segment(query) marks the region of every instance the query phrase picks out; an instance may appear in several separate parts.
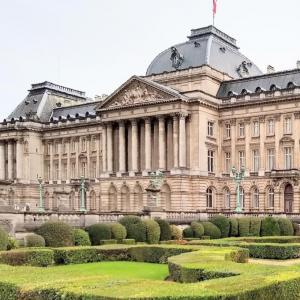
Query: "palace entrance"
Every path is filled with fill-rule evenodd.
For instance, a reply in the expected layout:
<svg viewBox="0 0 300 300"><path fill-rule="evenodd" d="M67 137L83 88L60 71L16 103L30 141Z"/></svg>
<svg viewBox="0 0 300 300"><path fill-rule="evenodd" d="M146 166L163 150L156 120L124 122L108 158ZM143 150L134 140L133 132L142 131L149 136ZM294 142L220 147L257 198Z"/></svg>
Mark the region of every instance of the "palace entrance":
<svg viewBox="0 0 300 300"><path fill-rule="evenodd" d="M293 192L293 188L291 184L287 184L285 187L284 192L284 209L285 213L292 213L293 209L293 200L294 196Z"/></svg>

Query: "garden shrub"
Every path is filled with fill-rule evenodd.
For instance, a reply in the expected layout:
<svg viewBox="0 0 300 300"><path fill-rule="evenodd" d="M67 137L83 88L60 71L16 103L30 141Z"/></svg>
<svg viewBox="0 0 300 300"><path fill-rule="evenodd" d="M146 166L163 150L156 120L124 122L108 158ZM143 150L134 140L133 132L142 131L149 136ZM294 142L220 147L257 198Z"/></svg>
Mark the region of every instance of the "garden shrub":
<svg viewBox="0 0 300 300"><path fill-rule="evenodd" d="M45 223L39 227L36 231L37 234L42 236L45 240L46 246L53 247L60 247L71 246L74 244L73 235L73 228L69 225L65 223L57 221L57 222L50 221Z"/></svg>
<svg viewBox="0 0 300 300"><path fill-rule="evenodd" d="M10 236L9 235L8 240L7 250L11 250L19 248L19 244L17 240L14 238Z"/></svg>
<svg viewBox="0 0 300 300"><path fill-rule="evenodd" d="M8 242L8 235L6 231L0 227L0 250L7 250Z"/></svg>
<svg viewBox="0 0 300 300"><path fill-rule="evenodd" d="M53 249L54 253L54 260L56 264L80 264L94 262L98 262L102 260L101 256L97 254L97 250L96 247L71 247L67 248L59 248Z"/></svg>
<svg viewBox="0 0 300 300"><path fill-rule="evenodd" d="M89 236L89 234L85 231L81 229L76 229L73 231L74 237L74 245L77 246L91 246L91 242Z"/></svg>
<svg viewBox="0 0 300 300"><path fill-rule="evenodd" d="M196 238L201 238L204 234L204 228L202 224L198 222L192 222L191 225L191 227L193 231L193 236Z"/></svg>
<svg viewBox="0 0 300 300"><path fill-rule="evenodd" d="M120 241L121 244L130 245L134 245L135 244L135 240L133 239L124 239Z"/></svg>
<svg viewBox="0 0 300 300"><path fill-rule="evenodd" d="M126 227L119 223L113 223L111 224L110 225L112 238L118 240L122 240L126 238L127 234Z"/></svg>
<svg viewBox="0 0 300 300"><path fill-rule="evenodd" d="M113 239L108 239L110 240L102 240L100 241L100 245L104 245L117 244L117 240Z"/></svg>
<svg viewBox="0 0 300 300"><path fill-rule="evenodd" d="M250 235L250 218L244 217L243 218L239 218L238 220L239 230L239 236L242 237L246 237Z"/></svg>
<svg viewBox="0 0 300 300"><path fill-rule="evenodd" d="M213 217L212 216L211 222L219 228L221 232L221 237L224 238L229 236L230 230L230 223L229 219L224 216L220 215L218 215Z"/></svg>
<svg viewBox="0 0 300 300"><path fill-rule="evenodd" d="M221 232L219 228L215 225L213 223L206 221L208 222L202 222L201 224L203 225L204 229L204 234L205 236L209 236L212 239L217 239L221 238Z"/></svg>
<svg viewBox="0 0 300 300"><path fill-rule="evenodd" d="M267 217L263 219L262 218L261 229L261 235L264 236L279 236L280 234L280 229L279 224L277 219L272 217Z"/></svg>
<svg viewBox="0 0 300 300"><path fill-rule="evenodd" d="M292 223L290 219L286 218L278 218L278 222L280 230L280 235L283 236L293 236L294 234L294 228Z"/></svg>
<svg viewBox="0 0 300 300"><path fill-rule="evenodd" d="M252 236L260 236L261 226L261 219L259 218L252 217L250 218L250 222L249 235Z"/></svg>
<svg viewBox="0 0 300 300"><path fill-rule="evenodd" d="M174 225L170 225L171 231L171 239L174 240L182 240L182 235L183 235L182 231L178 226Z"/></svg>
<svg viewBox="0 0 300 300"><path fill-rule="evenodd" d="M146 240L146 227L144 223L142 221L140 217L134 216L125 216L119 220L119 223L126 227L127 233L127 238L131 239L135 239L136 242L145 242Z"/></svg>
<svg viewBox="0 0 300 300"><path fill-rule="evenodd" d="M149 220L144 220L143 223L145 224L146 230L146 239L147 243L152 244L158 244L160 239L160 228L159 224L155 221L151 219L147 219Z"/></svg>
<svg viewBox="0 0 300 300"><path fill-rule="evenodd" d="M298 223L294 222L291 224L293 224L294 234L296 236L300 236L300 227Z"/></svg>
<svg viewBox="0 0 300 300"><path fill-rule="evenodd" d="M34 234L30 234L26 236L25 235L24 242L25 247L45 247L46 243L45 244L45 239L40 235Z"/></svg>
<svg viewBox="0 0 300 300"><path fill-rule="evenodd" d="M88 227L87 226L87 231L89 235L90 239L92 245L99 245L101 244L101 240L110 240L111 238L111 232L110 227L106 224L95 224Z"/></svg>
<svg viewBox="0 0 300 300"><path fill-rule="evenodd" d="M37 266L44 267L51 265L53 263L54 255L53 251L50 249L20 249L16 250L13 250L5 252L0 252L0 263L16 266L23 265Z"/></svg>
<svg viewBox="0 0 300 300"><path fill-rule="evenodd" d="M230 223L230 235L231 237L235 237L238 236L239 232L238 231L238 220L235 218L231 218L229 219Z"/></svg>
<svg viewBox="0 0 300 300"><path fill-rule="evenodd" d="M171 240L171 228L169 222L165 220L157 218L157 219L154 220L159 224L160 228L160 241L166 241Z"/></svg>
<svg viewBox="0 0 300 300"><path fill-rule="evenodd" d="M183 237L186 238L193 238L194 234L193 230L191 226L187 227L183 230Z"/></svg>

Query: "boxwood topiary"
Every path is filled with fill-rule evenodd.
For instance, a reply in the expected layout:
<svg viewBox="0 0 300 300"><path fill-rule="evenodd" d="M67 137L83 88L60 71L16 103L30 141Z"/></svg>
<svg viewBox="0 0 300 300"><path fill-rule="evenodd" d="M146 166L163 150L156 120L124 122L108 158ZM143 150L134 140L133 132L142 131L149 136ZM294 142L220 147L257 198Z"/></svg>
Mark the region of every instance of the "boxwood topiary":
<svg viewBox="0 0 300 300"><path fill-rule="evenodd" d="M143 223L145 224L146 228L146 239L147 243L152 244L158 244L160 239L160 228L159 224L155 221L151 219L147 219L149 220L144 220Z"/></svg>
<svg viewBox="0 0 300 300"><path fill-rule="evenodd" d="M186 227L183 231L183 237L186 238L192 238L194 237L194 233L192 227L190 226L188 227Z"/></svg>
<svg viewBox="0 0 300 300"><path fill-rule="evenodd" d="M109 225L105 224L95 224L88 227L87 226L87 231L89 235L92 245L99 245L101 244L101 240L110 240L111 238L111 231Z"/></svg>
<svg viewBox="0 0 300 300"><path fill-rule="evenodd" d="M286 218L278 218L278 222L280 229L280 235L283 236L293 236L294 234L294 230L293 225L290 219Z"/></svg>
<svg viewBox="0 0 300 300"><path fill-rule="evenodd" d="M74 242L75 246L91 246L91 242L89 236L89 234L85 231L81 229L76 229L73 231L74 237Z"/></svg>
<svg viewBox="0 0 300 300"><path fill-rule="evenodd" d="M224 216L220 215L216 215L218 216L214 216L211 220L211 224L212 223L218 227L220 229L221 233L221 237L224 238L229 236L230 228L230 223L229 219Z"/></svg>
<svg viewBox="0 0 300 300"><path fill-rule="evenodd" d="M229 219L230 223L230 236L234 237L238 236L238 220L235 218L231 218Z"/></svg>
<svg viewBox="0 0 300 300"><path fill-rule="evenodd" d="M154 220L159 224L160 228L160 241L166 241L171 240L171 228L169 222L168 222L165 220L157 218L157 219Z"/></svg>
<svg viewBox="0 0 300 300"><path fill-rule="evenodd" d="M191 225L191 227L193 231L193 236L196 238L201 238L204 234L204 228L202 224L198 222L192 222Z"/></svg>
<svg viewBox="0 0 300 300"><path fill-rule="evenodd" d="M145 242L146 240L146 227L145 225L139 217L135 216L125 216L119 220L119 223L126 227L127 233L127 238L131 239L135 239L136 242Z"/></svg>
<svg viewBox="0 0 300 300"><path fill-rule="evenodd" d="M261 225L261 235L264 236L276 236L280 235L280 229L279 224L277 219L272 217L267 217L263 219Z"/></svg>
<svg viewBox="0 0 300 300"><path fill-rule="evenodd" d="M171 231L171 239L174 240L182 240L182 234L183 234L181 229L178 226L174 225L170 225Z"/></svg>
<svg viewBox="0 0 300 300"><path fill-rule="evenodd" d="M125 239L127 235L126 227L119 223L113 223L109 225L111 229L112 238L117 240L119 241Z"/></svg>
<svg viewBox="0 0 300 300"><path fill-rule="evenodd" d="M217 239L221 238L221 232L219 228L215 225L213 223L206 221L208 222L201 222L204 228L204 235L206 236L210 236L211 239Z"/></svg>
<svg viewBox="0 0 300 300"><path fill-rule="evenodd" d="M34 234L30 234L26 236L25 235L24 242L25 247L45 247L46 243L45 244L45 239L40 235Z"/></svg>
<svg viewBox="0 0 300 300"><path fill-rule="evenodd" d="M73 235L73 228L69 225L65 223L59 221L55 222L51 221L45 223L39 227L36 231L37 234L42 236L45 240L46 244L46 246L53 247L60 247L71 246L74 244Z"/></svg>
<svg viewBox="0 0 300 300"><path fill-rule="evenodd" d="M246 237L250 235L250 218L245 217L243 218L244 217L238 219L239 232L239 236L242 237Z"/></svg>
<svg viewBox="0 0 300 300"><path fill-rule="evenodd" d="M6 231L4 229L0 228L0 250L7 250L8 242L8 235Z"/></svg>
<svg viewBox="0 0 300 300"><path fill-rule="evenodd" d="M259 218L252 217L250 218L250 222L249 235L252 236L260 236L261 226L261 219Z"/></svg>

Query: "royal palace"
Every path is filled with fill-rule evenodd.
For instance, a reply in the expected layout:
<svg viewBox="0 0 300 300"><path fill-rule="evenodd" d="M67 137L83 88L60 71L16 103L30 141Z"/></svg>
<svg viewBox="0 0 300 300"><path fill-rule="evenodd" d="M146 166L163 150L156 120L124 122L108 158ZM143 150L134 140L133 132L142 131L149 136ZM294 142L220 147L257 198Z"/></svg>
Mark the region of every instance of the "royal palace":
<svg viewBox="0 0 300 300"><path fill-rule="evenodd" d="M300 62L292 70L277 72L271 67L264 73L249 59L240 52L235 39L214 27L210 26L192 30L187 41L171 47L160 53L150 64L145 76L133 76L110 95L88 99L84 92L54 84L48 81L32 85L27 96L0 125L0 210L2 214L31 221L63 215L71 221L80 219L82 214L88 215L96 222L129 213L142 214L149 209L163 212L168 219L192 216L208 216L215 213L232 214L236 207L236 186L232 172L233 165L238 171L244 166L245 172L240 189L243 214L288 214L292 216L300 215ZM157 169L163 174L157 203L153 203L147 188ZM84 181L85 212L80 212L81 186Z"/></svg>

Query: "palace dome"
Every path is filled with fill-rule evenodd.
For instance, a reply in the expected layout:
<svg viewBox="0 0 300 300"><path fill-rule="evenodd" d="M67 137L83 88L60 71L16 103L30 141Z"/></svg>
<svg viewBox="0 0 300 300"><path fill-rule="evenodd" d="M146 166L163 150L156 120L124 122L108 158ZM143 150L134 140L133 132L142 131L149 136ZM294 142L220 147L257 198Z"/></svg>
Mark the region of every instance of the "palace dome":
<svg viewBox="0 0 300 300"><path fill-rule="evenodd" d="M240 52L235 39L224 33L213 26L196 29L192 29L188 41L176 45L167 49L159 54L148 67L146 75L160 74L165 72L169 72L208 65L217 70L225 73L235 79L240 78L262 75L261 70L250 60Z"/></svg>

